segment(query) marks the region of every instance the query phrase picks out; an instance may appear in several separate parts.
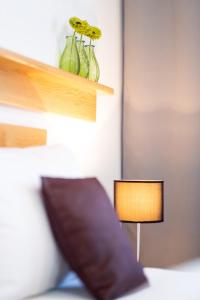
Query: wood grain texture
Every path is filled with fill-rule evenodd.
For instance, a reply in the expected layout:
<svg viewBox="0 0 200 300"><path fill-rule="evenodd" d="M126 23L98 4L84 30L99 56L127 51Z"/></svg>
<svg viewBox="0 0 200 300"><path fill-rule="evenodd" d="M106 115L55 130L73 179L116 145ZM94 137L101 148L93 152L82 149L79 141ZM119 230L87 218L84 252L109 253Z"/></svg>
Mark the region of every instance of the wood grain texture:
<svg viewBox="0 0 200 300"><path fill-rule="evenodd" d="M98 92L110 95L113 94L113 89L73 74L22 56L7 50L0 48L0 103L34 111L46 111L93 121L96 119L96 97Z"/></svg>
<svg viewBox="0 0 200 300"><path fill-rule="evenodd" d="M33 128L21 126L12 125L8 124L1 124L0 122L0 147L19 147L21 148L30 146L34 146L45 145L46 143L47 138L47 134L46 130L42 129Z"/></svg>

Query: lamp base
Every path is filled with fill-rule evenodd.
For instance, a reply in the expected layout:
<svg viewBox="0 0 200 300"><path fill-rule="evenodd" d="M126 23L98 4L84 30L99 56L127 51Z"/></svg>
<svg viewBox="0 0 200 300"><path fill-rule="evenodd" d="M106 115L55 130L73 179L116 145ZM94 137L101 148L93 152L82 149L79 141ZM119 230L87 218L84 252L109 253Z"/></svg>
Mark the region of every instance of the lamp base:
<svg viewBox="0 0 200 300"><path fill-rule="evenodd" d="M138 263L140 259L140 234L141 224L139 223L137 223L137 259Z"/></svg>

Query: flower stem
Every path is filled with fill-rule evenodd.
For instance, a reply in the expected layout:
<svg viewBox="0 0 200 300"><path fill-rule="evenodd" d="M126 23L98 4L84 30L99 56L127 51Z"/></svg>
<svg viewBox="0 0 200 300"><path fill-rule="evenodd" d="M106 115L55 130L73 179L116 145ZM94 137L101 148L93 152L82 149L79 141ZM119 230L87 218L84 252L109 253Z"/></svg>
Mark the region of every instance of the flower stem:
<svg viewBox="0 0 200 300"><path fill-rule="evenodd" d="M92 40L90 38L89 49L89 69L88 78L90 74L91 58L91 44Z"/></svg>
<svg viewBox="0 0 200 300"><path fill-rule="evenodd" d="M78 39L79 43L78 44L78 49L80 52L81 47L82 37L82 33L79 41Z"/></svg>
<svg viewBox="0 0 200 300"><path fill-rule="evenodd" d="M70 71L71 69L71 64L72 60L71 60L73 45L76 31L75 33L75 29L72 36L71 50L70 53Z"/></svg>

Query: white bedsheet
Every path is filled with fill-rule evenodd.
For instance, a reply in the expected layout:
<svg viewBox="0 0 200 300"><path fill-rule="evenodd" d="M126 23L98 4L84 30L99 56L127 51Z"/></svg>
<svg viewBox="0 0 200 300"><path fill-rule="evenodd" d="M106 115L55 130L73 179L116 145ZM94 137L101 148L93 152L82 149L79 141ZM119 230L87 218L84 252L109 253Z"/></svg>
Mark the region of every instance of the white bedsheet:
<svg viewBox="0 0 200 300"><path fill-rule="evenodd" d="M146 268L145 272L149 280L149 286L141 289L119 298L121 300L200 300L200 274L194 273L189 273L170 270L158 269L150 268ZM65 299L70 300L93 299L86 290L85 288L81 287L77 285L77 287L70 288L60 291L53 291L41 296L33 298L31 299L38 300L63 300Z"/></svg>

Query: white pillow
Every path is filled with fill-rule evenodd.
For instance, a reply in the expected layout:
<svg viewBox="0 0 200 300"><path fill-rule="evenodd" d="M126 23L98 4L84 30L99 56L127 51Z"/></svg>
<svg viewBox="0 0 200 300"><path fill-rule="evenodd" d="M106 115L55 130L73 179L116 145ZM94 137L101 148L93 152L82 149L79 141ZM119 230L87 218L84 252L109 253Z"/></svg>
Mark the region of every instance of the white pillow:
<svg viewBox="0 0 200 300"><path fill-rule="evenodd" d="M75 177L80 177L81 175L69 150L63 146L52 146L48 147L39 147L20 149L10 149L0 148L0 300L20 300L33 295L41 293L51 288L55 287L63 274L67 270L60 254L51 232L40 194L40 176Z"/></svg>

